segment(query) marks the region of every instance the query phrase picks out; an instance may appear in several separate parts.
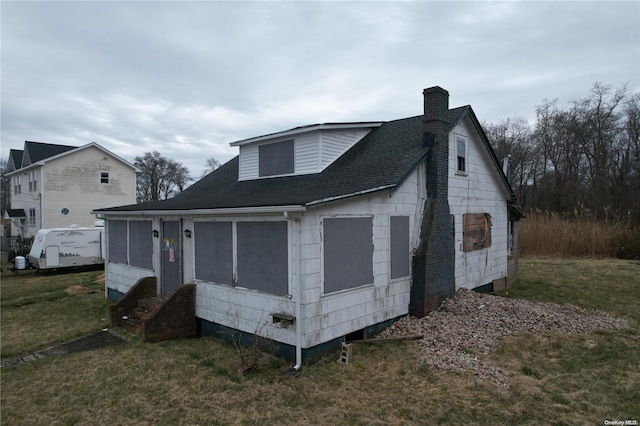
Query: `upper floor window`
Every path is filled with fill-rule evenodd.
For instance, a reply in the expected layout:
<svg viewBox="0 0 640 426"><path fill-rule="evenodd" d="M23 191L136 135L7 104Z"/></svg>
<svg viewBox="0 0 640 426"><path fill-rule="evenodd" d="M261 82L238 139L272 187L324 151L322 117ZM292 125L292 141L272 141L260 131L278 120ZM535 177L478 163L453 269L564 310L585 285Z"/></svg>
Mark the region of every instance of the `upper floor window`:
<svg viewBox="0 0 640 426"><path fill-rule="evenodd" d="M109 182L109 172L101 172L100 175L100 183L103 184L108 184Z"/></svg>
<svg viewBox="0 0 640 426"><path fill-rule="evenodd" d="M259 176L272 176L290 174L294 173L294 141L292 140L285 141L262 145L260 145L258 150L259 160Z"/></svg>
<svg viewBox="0 0 640 426"><path fill-rule="evenodd" d="M466 141L463 137L456 136L456 146L457 166L456 171L465 173L467 171L466 162Z"/></svg>
<svg viewBox="0 0 640 426"><path fill-rule="evenodd" d="M14 176L13 178L14 194L20 194L21 192L21 176Z"/></svg>
<svg viewBox="0 0 640 426"><path fill-rule="evenodd" d="M37 191L37 171L30 171L29 174L29 192L33 192Z"/></svg>

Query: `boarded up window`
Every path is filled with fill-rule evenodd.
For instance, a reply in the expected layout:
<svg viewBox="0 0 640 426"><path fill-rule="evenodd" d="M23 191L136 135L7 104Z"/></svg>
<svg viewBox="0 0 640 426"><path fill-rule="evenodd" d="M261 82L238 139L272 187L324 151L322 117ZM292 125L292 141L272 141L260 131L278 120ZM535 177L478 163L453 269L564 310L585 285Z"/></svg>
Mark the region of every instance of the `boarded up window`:
<svg viewBox="0 0 640 426"><path fill-rule="evenodd" d="M287 141L273 143L259 146L259 176L270 176L288 174L294 173L294 140L289 140Z"/></svg>
<svg viewBox="0 0 640 426"><path fill-rule="evenodd" d="M152 255L153 251L152 246L152 223L149 219L144 221L129 221L129 241L130 265L152 270Z"/></svg>
<svg viewBox="0 0 640 426"><path fill-rule="evenodd" d="M409 266L410 262L409 249L409 216L391 216L390 221L390 270L390 275L391 279L409 276Z"/></svg>
<svg viewBox="0 0 640 426"><path fill-rule="evenodd" d="M233 285L233 253L232 230L232 222L196 222L194 225L195 251L196 255L195 262L195 278L205 281Z"/></svg>
<svg viewBox="0 0 640 426"><path fill-rule="evenodd" d="M127 221L121 220L109 220L107 224L108 234L108 243L109 262L127 264L128 255L127 248Z"/></svg>
<svg viewBox="0 0 640 426"><path fill-rule="evenodd" d="M491 216L487 213L469 213L463 215L463 250L464 252L486 248L491 246Z"/></svg>
<svg viewBox="0 0 640 426"><path fill-rule="evenodd" d="M288 295L288 247L287 222L280 221L272 222L237 222L237 286L279 295Z"/></svg>
<svg viewBox="0 0 640 426"><path fill-rule="evenodd" d="M323 220L324 268L324 294L373 283L373 221L371 217L359 217L357 218L327 218Z"/></svg>

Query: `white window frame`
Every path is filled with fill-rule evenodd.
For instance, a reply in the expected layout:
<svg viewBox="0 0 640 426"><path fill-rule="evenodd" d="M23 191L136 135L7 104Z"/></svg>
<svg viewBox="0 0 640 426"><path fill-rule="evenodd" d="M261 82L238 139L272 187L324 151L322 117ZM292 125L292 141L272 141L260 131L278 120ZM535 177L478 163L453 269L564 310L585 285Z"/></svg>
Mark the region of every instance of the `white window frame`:
<svg viewBox="0 0 640 426"><path fill-rule="evenodd" d="M455 160L456 174L466 176L468 173L468 140L466 136L457 134L454 134L455 148ZM460 143L464 144L463 145L464 152L460 156ZM462 159L462 169L460 166L460 159Z"/></svg>
<svg viewBox="0 0 640 426"><path fill-rule="evenodd" d="M110 183L110 176L108 171L101 171L100 174L100 184L102 184L106 185ZM104 181L106 178L106 182Z"/></svg>
<svg viewBox="0 0 640 426"><path fill-rule="evenodd" d="M29 227L35 227L36 225L36 209L34 208L29 208L29 218L28 216Z"/></svg>

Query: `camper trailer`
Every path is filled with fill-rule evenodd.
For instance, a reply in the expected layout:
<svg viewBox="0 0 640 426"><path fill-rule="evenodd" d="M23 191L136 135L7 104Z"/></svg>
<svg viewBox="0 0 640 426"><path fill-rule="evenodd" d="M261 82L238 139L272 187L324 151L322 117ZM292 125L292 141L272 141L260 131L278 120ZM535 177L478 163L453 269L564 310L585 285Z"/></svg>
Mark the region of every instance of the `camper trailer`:
<svg viewBox="0 0 640 426"><path fill-rule="evenodd" d="M75 225L65 228L42 229L37 232L28 257L29 264L40 269L47 269L73 267L104 264L105 243L103 221L97 221L94 227L82 227Z"/></svg>

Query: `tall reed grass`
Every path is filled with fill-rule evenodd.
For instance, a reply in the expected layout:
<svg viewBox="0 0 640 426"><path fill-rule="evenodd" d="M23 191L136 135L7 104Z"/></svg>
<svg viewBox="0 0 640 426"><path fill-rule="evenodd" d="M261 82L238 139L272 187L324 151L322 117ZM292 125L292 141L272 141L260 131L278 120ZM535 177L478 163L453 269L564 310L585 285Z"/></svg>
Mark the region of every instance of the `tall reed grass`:
<svg viewBox="0 0 640 426"><path fill-rule="evenodd" d="M626 259L640 259L640 228L631 224L628 220L612 219L598 219L576 215L561 215L556 213L537 210L528 213L526 217L519 222L519 246L521 256L534 257L538 256L563 258L570 257L584 257L607 258L616 257Z"/></svg>

